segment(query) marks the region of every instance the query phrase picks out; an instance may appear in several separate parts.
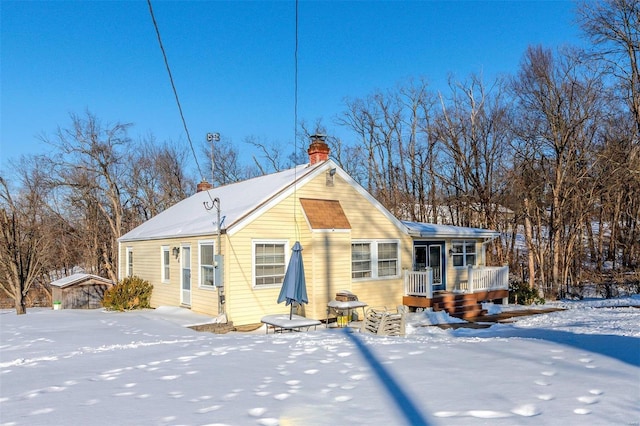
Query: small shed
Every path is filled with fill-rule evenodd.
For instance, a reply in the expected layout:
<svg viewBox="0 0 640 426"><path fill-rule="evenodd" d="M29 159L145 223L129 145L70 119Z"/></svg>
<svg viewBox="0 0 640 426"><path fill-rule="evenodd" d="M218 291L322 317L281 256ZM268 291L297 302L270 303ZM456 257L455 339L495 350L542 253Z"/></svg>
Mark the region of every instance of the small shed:
<svg viewBox="0 0 640 426"><path fill-rule="evenodd" d="M52 298L53 302L60 301L62 309L93 309L102 307L102 301L105 291L115 284L112 281L95 275L84 273L77 273L67 277L59 279L50 283L52 292Z"/></svg>

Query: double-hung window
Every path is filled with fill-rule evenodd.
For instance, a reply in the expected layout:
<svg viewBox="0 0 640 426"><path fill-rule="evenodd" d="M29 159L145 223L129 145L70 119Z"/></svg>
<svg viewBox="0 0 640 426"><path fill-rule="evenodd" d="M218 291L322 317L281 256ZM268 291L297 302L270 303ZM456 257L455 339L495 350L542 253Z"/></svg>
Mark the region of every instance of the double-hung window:
<svg viewBox="0 0 640 426"><path fill-rule="evenodd" d="M395 278L399 276L399 242L386 240L374 240L372 241L356 241L352 242L352 279L379 278Z"/></svg>
<svg viewBox="0 0 640 426"><path fill-rule="evenodd" d="M254 278L253 282L255 287L261 287L281 285L283 283L286 267L286 254L288 250L288 241L253 241L253 264Z"/></svg>
<svg viewBox="0 0 640 426"><path fill-rule="evenodd" d="M215 265L214 252L214 241L200 241L199 246L200 279L199 286L206 288L211 288L215 286L215 273L214 269Z"/></svg>
<svg viewBox="0 0 640 426"><path fill-rule="evenodd" d="M467 240L453 240L452 243L451 250L453 265L455 267L459 267L472 266L476 264L476 242Z"/></svg>
<svg viewBox="0 0 640 426"><path fill-rule="evenodd" d="M161 246L161 266L162 264L161 276L162 282L170 282L170 251L169 246Z"/></svg>
<svg viewBox="0 0 640 426"><path fill-rule="evenodd" d="M378 267L378 277L394 277L398 275L398 242L382 242L377 244L377 253L378 257L377 261Z"/></svg>
<svg viewBox="0 0 640 426"><path fill-rule="evenodd" d="M372 276L371 259L371 243L352 243L352 279L364 278L368 278Z"/></svg>

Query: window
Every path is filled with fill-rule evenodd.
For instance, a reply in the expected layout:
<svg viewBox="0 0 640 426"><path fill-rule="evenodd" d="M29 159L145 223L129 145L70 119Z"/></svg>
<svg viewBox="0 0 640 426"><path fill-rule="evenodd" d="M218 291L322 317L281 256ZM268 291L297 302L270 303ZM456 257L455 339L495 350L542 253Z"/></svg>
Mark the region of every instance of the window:
<svg viewBox="0 0 640 426"><path fill-rule="evenodd" d="M162 268L161 272L162 282L170 282L170 253L169 246L161 246L161 262Z"/></svg>
<svg viewBox="0 0 640 426"><path fill-rule="evenodd" d="M126 257L127 261L126 266L126 276L128 277L132 277L133 275L133 248L131 247L127 247L126 252Z"/></svg>
<svg viewBox="0 0 640 426"><path fill-rule="evenodd" d="M378 243L378 277L396 276L398 273L398 243L392 242L394 243Z"/></svg>
<svg viewBox="0 0 640 426"><path fill-rule="evenodd" d="M276 285L282 285L286 268L286 255L288 248L288 242L284 241L268 241L266 242L254 242L253 248L254 253L253 257L254 261L254 284L256 287Z"/></svg>
<svg viewBox="0 0 640 426"><path fill-rule="evenodd" d="M468 241L462 240L460 241L452 241L452 247L451 249L453 264L454 267L462 267L475 265L476 261L476 241Z"/></svg>
<svg viewBox="0 0 640 426"><path fill-rule="evenodd" d="M399 243L396 241L357 241L352 243L352 279L375 278L394 278L399 276L398 268L399 264Z"/></svg>
<svg viewBox="0 0 640 426"><path fill-rule="evenodd" d="M215 277L214 268L215 264L214 255L214 243L211 241L203 241L199 243L200 277L200 286L205 287L213 287L215 284Z"/></svg>
<svg viewBox="0 0 640 426"><path fill-rule="evenodd" d="M359 278L366 278L371 277L371 247L370 243L354 243L352 246L352 278L356 279Z"/></svg>

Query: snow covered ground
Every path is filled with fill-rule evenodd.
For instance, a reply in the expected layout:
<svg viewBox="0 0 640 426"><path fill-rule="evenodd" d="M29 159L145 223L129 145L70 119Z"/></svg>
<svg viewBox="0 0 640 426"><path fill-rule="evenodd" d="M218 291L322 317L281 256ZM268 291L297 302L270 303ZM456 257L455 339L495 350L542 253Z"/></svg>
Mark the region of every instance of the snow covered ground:
<svg viewBox="0 0 640 426"><path fill-rule="evenodd" d="M265 335L264 328L251 333L208 334L194 331L183 326L202 322L203 318L181 309L171 308L123 313L99 311L30 309L26 315L16 316L14 311L0 311L0 424L5 425L310 425L399 425L406 424L455 425L640 425L640 309L631 307L601 307L614 302L586 301L559 303L568 310L520 318L483 329L444 330L426 324L450 321L446 316L426 312L411 314L407 337L382 337L320 327L316 331ZM615 299L617 306L640 305L640 298ZM491 307L493 312L505 308Z"/></svg>

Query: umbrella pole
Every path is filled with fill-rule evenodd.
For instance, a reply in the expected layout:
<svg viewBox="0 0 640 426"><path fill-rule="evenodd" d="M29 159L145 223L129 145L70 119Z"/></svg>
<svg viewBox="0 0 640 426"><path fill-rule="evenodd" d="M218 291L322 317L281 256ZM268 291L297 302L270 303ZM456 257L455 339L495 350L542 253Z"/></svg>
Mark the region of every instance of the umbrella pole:
<svg viewBox="0 0 640 426"><path fill-rule="evenodd" d="M293 301L290 305L290 320L292 320L292 315L293 305Z"/></svg>

